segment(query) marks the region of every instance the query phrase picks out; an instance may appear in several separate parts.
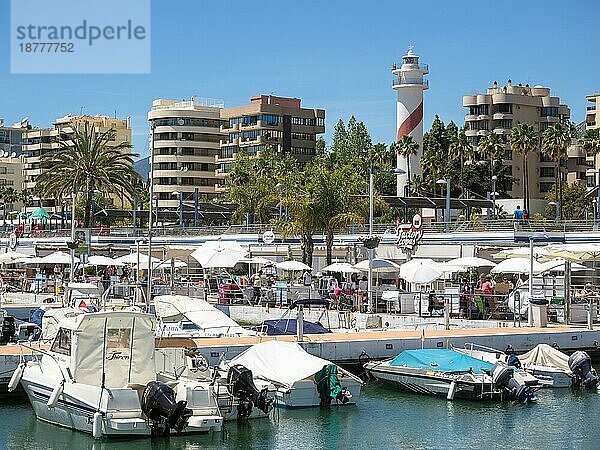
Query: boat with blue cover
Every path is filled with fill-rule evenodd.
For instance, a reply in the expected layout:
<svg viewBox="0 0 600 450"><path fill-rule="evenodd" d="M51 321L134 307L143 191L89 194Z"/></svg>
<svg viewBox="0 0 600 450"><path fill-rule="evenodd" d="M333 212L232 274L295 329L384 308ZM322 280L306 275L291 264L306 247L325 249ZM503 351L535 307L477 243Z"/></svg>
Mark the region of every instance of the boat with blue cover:
<svg viewBox="0 0 600 450"><path fill-rule="evenodd" d="M502 362L493 364L450 349L420 349L416 350L405 350L392 359L378 362L370 361L364 365L366 371L376 379L394 384L405 390L417 393L446 397L449 401L456 398L474 400L497 400L506 399L527 402L535 400L535 392L539 387L538 380L515 370Z"/></svg>

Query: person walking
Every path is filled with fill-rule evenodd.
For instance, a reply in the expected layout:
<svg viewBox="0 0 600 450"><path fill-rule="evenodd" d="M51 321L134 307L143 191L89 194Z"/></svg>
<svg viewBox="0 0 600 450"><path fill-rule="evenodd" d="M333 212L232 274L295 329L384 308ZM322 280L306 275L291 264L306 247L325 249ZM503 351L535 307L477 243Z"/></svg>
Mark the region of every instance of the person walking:
<svg viewBox="0 0 600 450"><path fill-rule="evenodd" d="M521 210L520 205L517 205L515 210L513 214L514 222L514 231L518 231L522 230L522 227L524 215L523 210Z"/></svg>
<svg viewBox="0 0 600 450"><path fill-rule="evenodd" d="M250 280L251 283L253 287L253 292L252 303L257 305L260 301L261 296L262 280L262 270L260 270L252 276Z"/></svg>

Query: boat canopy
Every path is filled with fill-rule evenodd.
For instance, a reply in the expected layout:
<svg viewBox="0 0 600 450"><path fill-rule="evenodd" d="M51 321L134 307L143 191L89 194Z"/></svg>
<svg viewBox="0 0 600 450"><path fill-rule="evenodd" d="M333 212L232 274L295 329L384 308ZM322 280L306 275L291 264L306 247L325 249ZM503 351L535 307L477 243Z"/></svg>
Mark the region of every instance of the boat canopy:
<svg viewBox="0 0 600 450"><path fill-rule="evenodd" d="M294 383L312 376L325 367L332 364L330 361L311 355L296 343L279 341L268 341L254 345L231 360L230 365L240 364L252 371L254 377L273 382L291 388Z"/></svg>
<svg viewBox="0 0 600 450"><path fill-rule="evenodd" d="M416 350L406 350L402 352L390 362L390 366L402 366L417 369L430 370L447 373L473 372L475 373L488 372L492 369L493 364L478 359L451 349L420 349Z"/></svg>
<svg viewBox="0 0 600 450"><path fill-rule="evenodd" d="M52 308L45 311L41 319L41 324L42 332L41 339L45 339L50 340L55 338L62 320L69 317L74 317L84 313L80 308L64 307L62 308Z"/></svg>
<svg viewBox="0 0 600 450"><path fill-rule="evenodd" d="M282 318L280 319L271 319L263 321L263 327L266 327L266 334L271 336L282 335L297 335L297 319L293 318ZM305 320L303 323L303 334L321 334L330 333L332 332L319 324Z"/></svg>
<svg viewBox="0 0 600 450"><path fill-rule="evenodd" d="M547 344L539 344L528 352L519 356L519 360L524 364L528 366L533 365L543 366L563 369L570 372L568 362L569 356Z"/></svg>
<svg viewBox="0 0 600 450"><path fill-rule="evenodd" d="M133 384L145 384L156 379L155 360L155 319L152 315L131 311L112 311L110 312L89 313L63 319L59 324L58 333L50 350L70 357L71 362L70 367L75 382L110 388L118 388Z"/></svg>
<svg viewBox="0 0 600 450"><path fill-rule="evenodd" d="M224 313L202 299L180 295L165 295L155 297L154 301L157 314L163 322L172 322L188 321L193 323L208 335L218 335L223 334L228 335L253 336L257 334L255 331L245 329Z"/></svg>

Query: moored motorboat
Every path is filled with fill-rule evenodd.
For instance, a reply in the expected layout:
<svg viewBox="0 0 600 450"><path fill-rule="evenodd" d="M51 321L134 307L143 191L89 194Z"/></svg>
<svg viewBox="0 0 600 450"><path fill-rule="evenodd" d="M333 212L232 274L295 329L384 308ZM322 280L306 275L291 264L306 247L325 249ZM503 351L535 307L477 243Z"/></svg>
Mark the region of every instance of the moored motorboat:
<svg viewBox="0 0 600 450"><path fill-rule="evenodd" d="M449 400L457 398L473 400L511 399L527 402L535 400L535 391L538 386L537 379L533 382L524 378L522 374L502 362L493 364L450 349L422 349L420 350L405 350L394 358L379 362L371 361L364 365L367 373L380 380L393 383L406 390L418 393L445 397Z"/></svg>
<svg viewBox="0 0 600 450"><path fill-rule="evenodd" d="M111 311L85 314L65 318L59 322L57 333L49 350L45 351L28 347L39 357L18 366L9 384L9 390L13 390L20 381L29 398L38 419L92 434L96 437L131 436L154 436L183 432L190 433L220 431L223 422L211 384L181 377L176 380L163 380L155 365L155 317L137 311Z"/></svg>
<svg viewBox="0 0 600 450"><path fill-rule="evenodd" d="M273 340L254 345L233 359L222 364L221 370L229 373L233 367L244 368L251 371L254 383L259 390L266 389L273 395L277 406L289 408L355 404L359 398L363 383L360 379L349 372L327 360L309 354L298 344L291 342L277 341Z"/></svg>
<svg viewBox="0 0 600 450"><path fill-rule="evenodd" d="M588 354L582 351L576 352L570 356L547 344L539 344L530 351L520 355L507 354L498 350L474 344L466 344L464 348L456 348L455 350L465 353L473 357L493 363L501 361L511 366L524 370L537 378L543 387L561 388L582 386L588 388L595 388L598 384L598 378L594 370L591 366L591 360Z"/></svg>

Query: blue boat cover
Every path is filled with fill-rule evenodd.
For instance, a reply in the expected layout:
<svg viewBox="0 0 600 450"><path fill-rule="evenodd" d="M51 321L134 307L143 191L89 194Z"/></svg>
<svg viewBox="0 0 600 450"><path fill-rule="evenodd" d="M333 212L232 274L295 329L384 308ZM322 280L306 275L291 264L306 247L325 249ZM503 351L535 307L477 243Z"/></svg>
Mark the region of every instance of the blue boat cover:
<svg viewBox="0 0 600 450"><path fill-rule="evenodd" d="M285 319L265 320L262 324L266 326L266 331L267 335L297 335L297 323L296 319L293 319ZM323 327L322 325L305 320L303 324L303 334L318 334L331 333L331 331Z"/></svg>
<svg viewBox="0 0 600 450"><path fill-rule="evenodd" d="M426 370L432 370L447 373L452 373L467 372L471 371L475 373L488 372L492 369L493 364L450 349L420 349L418 350L406 350L402 352L390 362L390 366L400 366Z"/></svg>

